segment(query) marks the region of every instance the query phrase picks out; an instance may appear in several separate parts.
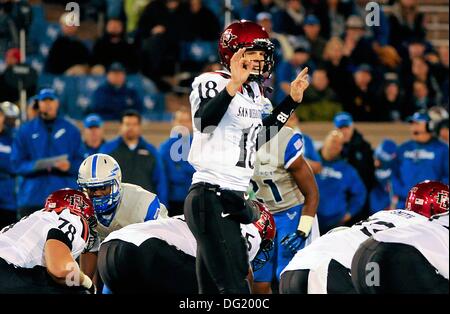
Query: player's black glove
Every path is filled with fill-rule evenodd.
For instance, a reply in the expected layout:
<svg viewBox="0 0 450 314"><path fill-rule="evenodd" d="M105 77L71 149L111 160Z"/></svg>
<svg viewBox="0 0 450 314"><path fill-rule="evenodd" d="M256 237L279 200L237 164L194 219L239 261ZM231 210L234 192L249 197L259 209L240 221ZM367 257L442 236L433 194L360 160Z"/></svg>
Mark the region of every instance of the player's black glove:
<svg viewBox="0 0 450 314"><path fill-rule="evenodd" d="M307 237L305 235L302 231L296 230L297 231L288 235L284 238L282 239L281 244L286 247L295 255L299 249L303 248L303 247Z"/></svg>

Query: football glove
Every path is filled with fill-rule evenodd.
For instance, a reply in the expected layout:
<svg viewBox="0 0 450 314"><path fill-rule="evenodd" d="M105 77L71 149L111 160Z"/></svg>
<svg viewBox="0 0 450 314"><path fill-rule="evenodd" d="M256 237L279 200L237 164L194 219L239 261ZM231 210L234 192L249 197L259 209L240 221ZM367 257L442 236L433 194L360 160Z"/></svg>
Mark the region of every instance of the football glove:
<svg viewBox="0 0 450 314"><path fill-rule="evenodd" d="M303 248L303 247L307 237L306 236L302 231L298 230L296 230L296 232L290 234L286 236L286 237L282 239L281 244L291 251L291 253L295 255L299 249Z"/></svg>

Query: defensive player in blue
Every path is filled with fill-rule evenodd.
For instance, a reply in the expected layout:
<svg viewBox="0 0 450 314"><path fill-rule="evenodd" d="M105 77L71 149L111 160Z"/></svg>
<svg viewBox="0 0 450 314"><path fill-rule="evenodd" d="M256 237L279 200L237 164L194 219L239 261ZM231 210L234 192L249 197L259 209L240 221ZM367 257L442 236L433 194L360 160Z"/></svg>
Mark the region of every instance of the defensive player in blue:
<svg viewBox="0 0 450 314"><path fill-rule="evenodd" d="M271 285L273 280L277 284L281 272L286 266L297 251L319 236L318 226L315 218L319 197L319 193L312 169L304 157L304 144L302 135L286 124L272 140L258 149L254 175L252 179L253 190L257 199L265 203L273 214L277 230L274 241L274 253L266 264L260 269L254 272L253 293L271 293Z"/></svg>
<svg viewBox="0 0 450 314"><path fill-rule="evenodd" d="M400 203L405 202L409 189L418 183L427 180L433 180L448 184L449 180L449 165L448 161L449 155L449 146L444 143L434 136L434 132L430 118L428 114L424 112L416 112L410 119L410 128L412 139L399 146L397 164L398 162L399 175L393 177L393 186L395 195L397 195Z"/></svg>
<svg viewBox="0 0 450 314"><path fill-rule="evenodd" d="M397 154L397 146L395 142L389 139L385 139L376 149L374 153L375 169L375 175L376 181L375 185L370 192L369 198L370 200L370 208L371 214L384 209L395 209L397 201L393 194L392 183L392 176L397 174L395 161Z"/></svg>
<svg viewBox="0 0 450 314"><path fill-rule="evenodd" d="M350 222L351 218L361 211L365 202L367 192L362 180L355 169L350 164L340 157L342 151L344 138L342 133L337 130L332 130L325 139L324 144L319 153L322 159L322 170L320 174L316 175L317 184L320 192L325 197L321 197L317 211L321 233L323 234L335 227L343 225Z"/></svg>

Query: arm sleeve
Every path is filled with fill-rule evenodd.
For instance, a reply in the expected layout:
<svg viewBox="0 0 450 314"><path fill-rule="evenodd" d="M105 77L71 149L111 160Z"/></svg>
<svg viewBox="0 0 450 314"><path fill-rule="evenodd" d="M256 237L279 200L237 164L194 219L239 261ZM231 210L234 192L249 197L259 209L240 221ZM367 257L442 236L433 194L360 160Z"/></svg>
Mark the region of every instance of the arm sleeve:
<svg viewBox="0 0 450 314"><path fill-rule="evenodd" d="M35 161L30 159L25 141L25 138L22 131L24 129L19 129L19 130L13 142L11 156L11 161L12 167L15 171L16 174L25 176L33 173L34 171Z"/></svg>
<svg viewBox="0 0 450 314"><path fill-rule="evenodd" d="M225 88L229 80L229 79L218 73L207 73L196 78L192 85L192 91L190 95L190 101L192 108L192 112L194 116L194 126L202 132L212 132L214 127L218 125L225 114L233 98L233 97L229 95Z"/></svg>
<svg viewBox="0 0 450 314"><path fill-rule="evenodd" d="M57 240L63 243L71 250L72 250L72 243L69 239L67 235L61 230L57 228L53 228L49 230L47 236L47 241L51 239Z"/></svg>
<svg viewBox="0 0 450 314"><path fill-rule="evenodd" d="M263 129L259 132L257 140L257 150L263 145L276 135L279 131L285 124L289 118L292 113L299 104L292 99L291 96L287 96L277 107L275 107L270 115L263 119Z"/></svg>
<svg viewBox="0 0 450 314"><path fill-rule="evenodd" d="M365 186L362 180L356 171L352 166L348 172L348 189L349 193L348 210L352 217L353 217L362 210L366 199L367 191Z"/></svg>
<svg viewBox="0 0 450 314"><path fill-rule="evenodd" d="M288 143L285 150L284 157L284 169L288 169L296 159L303 155L303 144L304 146L302 135L298 133L295 133L291 138Z"/></svg>

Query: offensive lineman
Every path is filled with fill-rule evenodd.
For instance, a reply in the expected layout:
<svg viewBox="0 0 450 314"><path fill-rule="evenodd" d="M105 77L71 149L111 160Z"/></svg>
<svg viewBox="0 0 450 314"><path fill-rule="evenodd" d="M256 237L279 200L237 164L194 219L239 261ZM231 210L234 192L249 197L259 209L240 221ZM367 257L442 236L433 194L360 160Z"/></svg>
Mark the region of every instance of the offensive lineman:
<svg viewBox="0 0 450 314"><path fill-rule="evenodd" d="M120 166L114 158L108 155L99 153L87 157L82 163L79 169L78 178L78 184L89 196L92 201L98 222L97 230L99 235L99 241L90 252L92 254L87 254L81 259L82 269L89 275L94 275L96 268L96 255L100 244L111 232L133 223L137 223L157 219L161 213L161 217L167 217L167 211L163 204L160 203L156 195L136 185L121 182L122 178Z"/></svg>
<svg viewBox="0 0 450 314"><path fill-rule="evenodd" d="M446 209L444 213L432 216L429 221L377 233L361 244L352 261L352 281L358 293L381 294L403 293L422 294L449 293L449 191L448 186L435 182L434 186L422 183L417 186L418 190L407 199L414 206L420 206L421 200L430 200L422 206L439 207ZM365 271L374 269L365 266L377 264L379 271L379 278L374 278ZM430 193L434 197L427 197ZM378 284L371 284L374 280Z"/></svg>
<svg viewBox="0 0 450 314"><path fill-rule="evenodd" d="M391 228L406 226L426 221L430 216L444 212L441 208L431 208L423 204L425 204L433 199L434 195L427 195L423 203L413 207L407 200L404 210L390 210L377 212L366 220L358 223L347 229L340 231L331 231L318 239L304 249L298 252L281 274L280 293L291 294L322 293L355 293L350 273L352 259L360 244L376 233ZM410 191L409 195L413 195L419 185L415 185ZM430 184L426 182L421 184Z"/></svg>
<svg viewBox="0 0 450 314"><path fill-rule="evenodd" d="M304 69L292 83L290 95L274 109L273 113L263 120L261 114L265 100L262 83L272 73L274 45L270 41L267 32L258 24L247 21L241 21L230 24L222 33L219 42L219 53L221 61L227 70L202 74L193 81L190 99L194 127L193 140L188 160L196 171L193 176L193 183L185 202L184 209L186 221L197 242L196 270L200 293L249 293L249 287L245 279L247 274L247 262L245 240L241 237L240 224L248 224L256 220L256 212L245 194L254 171L255 154L258 147L271 138L267 133L273 136L284 124L302 99L304 90L308 87L307 74L308 68Z"/></svg>
<svg viewBox="0 0 450 314"><path fill-rule="evenodd" d="M79 191L68 189L63 189L52 193L47 197L44 209L24 217L18 222L6 227L0 231L0 293L84 293L88 292L95 293L95 286L87 275L80 271L79 267L75 260L82 254L90 250L96 241L97 235L95 229L97 222L92 204L85 194Z"/></svg>
<svg viewBox="0 0 450 314"><path fill-rule="evenodd" d="M254 285L256 293L271 293L271 281L276 281L277 285L281 272L297 252L312 241L319 237L318 223L315 217L319 199L319 193L313 172L308 163L303 156L304 146L302 135L286 125L281 129L277 135L259 149L256 156L255 173L251 181L256 198L266 204L274 215L274 219L277 226L277 232L274 244L274 253L269 261L259 270L254 273Z"/></svg>
<svg viewBox="0 0 450 314"><path fill-rule="evenodd" d="M186 223L183 215L131 225L110 234L101 245L99 253L99 272L104 282L113 293L149 293L196 294L198 290L195 267L196 247L196 241ZM246 239L248 252L248 260L252 262L259 251L267 256L272 247L272 241L275 235L275 226L273 218L268 209L262 203L255 202L260 211L261 215L258 221L252 224L241 225L242 236ZM265 261L259 260L260 264Z"/></svg>

